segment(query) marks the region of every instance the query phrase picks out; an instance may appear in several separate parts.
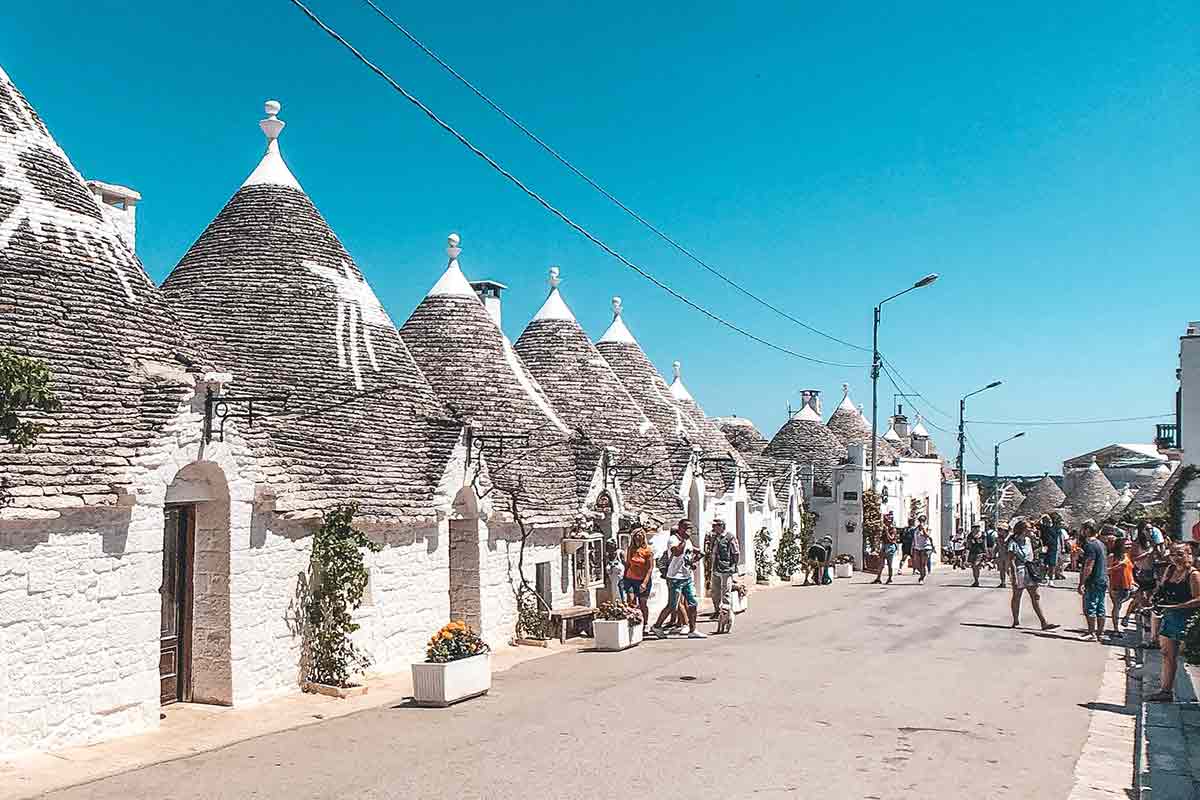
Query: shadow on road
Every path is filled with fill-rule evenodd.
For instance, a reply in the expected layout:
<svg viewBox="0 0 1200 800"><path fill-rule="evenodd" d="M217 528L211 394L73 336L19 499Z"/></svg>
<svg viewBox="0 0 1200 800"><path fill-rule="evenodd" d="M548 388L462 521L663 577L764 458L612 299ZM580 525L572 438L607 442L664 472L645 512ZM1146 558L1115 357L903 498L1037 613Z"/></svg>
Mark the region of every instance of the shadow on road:
<svg viewBox="0 0 1200 800"><path fill-rule="evenodd" d="M1132 716L1132 712L1123 705L1119 705L1111 703L1099 702L1091 702L1076 704L1080 707L1092 711L1103 711L1128 716Z"/></svg>

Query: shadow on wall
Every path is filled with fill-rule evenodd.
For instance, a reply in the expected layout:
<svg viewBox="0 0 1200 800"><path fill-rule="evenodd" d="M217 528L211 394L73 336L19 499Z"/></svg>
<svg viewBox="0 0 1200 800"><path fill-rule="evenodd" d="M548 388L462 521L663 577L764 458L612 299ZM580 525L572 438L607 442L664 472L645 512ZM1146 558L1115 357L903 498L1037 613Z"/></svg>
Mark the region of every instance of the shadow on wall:
<svg viewBox="0 0 1200 800"><path fill-rule="evenodd" d="M298 573L292 597L285 613L285 620L290 633L294 639L298 638L301 643L297 668L297 685L303 686L311 672L313 652L312 626L309 622L305 611L311 598L312 577L311 573L312 567L311 563L306 571Z"/></svg>
<svg viewBox="0 0 1200 800"><path fill-rule="evenodd" d="M252 517L250 531L250 549L261 549L265 546L268 532L273 535L282 537L294 542L312 535L316 527L320 524L320 520L287 520L271 512L260 512L256 511Z"/></svg>
<svg viewBox="0 0 1200 800"><path fill-rule="evenodd" d="M102 553L120 558L125 555L132 509L117 509L109 508L102 511L94 509L64 509L58 518L37 520L10 520L0 521L0 550L20 552L31 552L41 545L48 543L51 534L68 532L99 533L101 537Z"/></svg>

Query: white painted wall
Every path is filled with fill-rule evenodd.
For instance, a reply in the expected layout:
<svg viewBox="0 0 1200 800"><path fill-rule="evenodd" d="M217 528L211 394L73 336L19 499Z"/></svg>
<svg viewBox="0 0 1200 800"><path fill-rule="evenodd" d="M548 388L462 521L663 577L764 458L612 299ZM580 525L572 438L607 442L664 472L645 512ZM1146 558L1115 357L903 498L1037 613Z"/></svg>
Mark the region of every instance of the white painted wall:
<svg viewBox="0 0 1200 800"><path fill-rule="evenodd" d="M1181 445L1184 452L1183 464L1193 464L1200 463L1200 322L1189 322L1187 332L1180 339L1179 375L1180 389L1180 409Z"/></svg>

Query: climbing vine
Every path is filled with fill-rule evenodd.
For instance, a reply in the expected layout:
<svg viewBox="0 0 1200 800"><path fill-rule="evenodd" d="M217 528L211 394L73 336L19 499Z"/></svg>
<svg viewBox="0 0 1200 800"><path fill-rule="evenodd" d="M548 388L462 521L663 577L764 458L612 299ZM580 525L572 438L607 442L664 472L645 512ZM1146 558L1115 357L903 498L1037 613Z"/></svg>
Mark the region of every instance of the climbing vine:
<svg viewBox="0 0 1200 800"><path fill-rule="evenodd" d="M1182 471L1171 492L1169 500L1168 534L1177 541L1183 541L1185 536L1183 529L1183 504L1186 487L1200 474L1200 468L1195 465L1180 466Z"/></svg>
<svg viewBox="0 0 1200 800"><path fill-rule="evenodd" d="M31 411L51 412L59 409L61 405L51 386L52 377L49 367L39 359L17 355L6 348L0 348L0 438L21 450L33 445L46 426L22 417L22 412Z"/></svg>

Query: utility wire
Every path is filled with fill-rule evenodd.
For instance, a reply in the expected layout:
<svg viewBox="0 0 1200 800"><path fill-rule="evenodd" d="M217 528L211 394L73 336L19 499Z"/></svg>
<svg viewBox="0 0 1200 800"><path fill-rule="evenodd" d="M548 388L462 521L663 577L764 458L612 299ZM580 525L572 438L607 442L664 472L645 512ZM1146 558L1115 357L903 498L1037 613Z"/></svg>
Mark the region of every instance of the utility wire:
<svg viewBox="0 0 1200 800"><path fill-rule="evenodd" d="M683 295L626 258L557 208L501 165L441 118L430 108L400 85L384 70L372 62L348 41L324 22L300 0L290 1L315 24L346 49L365 66L378 75L435 123L541 206L604 251L681 302L721 325L762 345L795 358L823 365L858 369L865 365L829 361L804 354L764 339L719 316Z"/></svg>
<svg viewBox="0 0 1200 800"><path fill-rule="evenodd" d="M701 258L620 200L504 109L391 16L371 0L364 0L375 12L458 81L552 157L637 222L649 230L677 251L709 272L734 289L777 314L822 337L859 351L870 352L869 348L852 343L821 330L797 318L741 285Z"/></svg>
<svg viewBox="0 0 1200 800"><path fill-rule="evenodd" d="M967 420L971 424L985 425L1036 426L1083 425L1152 420L1175 417L1175 413L1171 413L1152 415L1105 419L1058 420L1048 421L1003 421Z"/></svg>
<svg viewBox="0 0 1200 800"><path fill-rule="evenodd" d="M928 405L932 409L951 421L956 421L956 417L937 406L917 389L912 383L903 377L893 363L882 353L880 355L881 361L885 363L902 383L909 387L909 393L913 394L923 399ZM903 390L897 389L898 393L904 393Z"/></svg>

